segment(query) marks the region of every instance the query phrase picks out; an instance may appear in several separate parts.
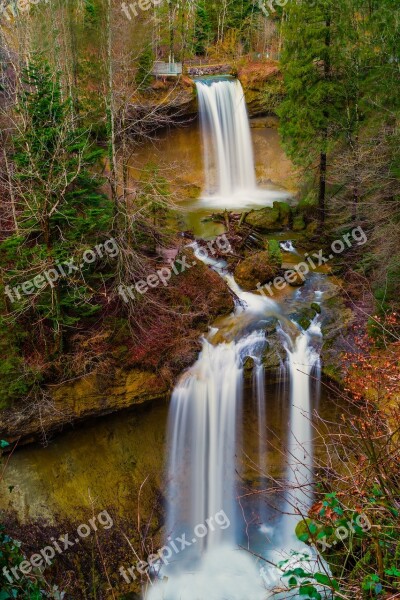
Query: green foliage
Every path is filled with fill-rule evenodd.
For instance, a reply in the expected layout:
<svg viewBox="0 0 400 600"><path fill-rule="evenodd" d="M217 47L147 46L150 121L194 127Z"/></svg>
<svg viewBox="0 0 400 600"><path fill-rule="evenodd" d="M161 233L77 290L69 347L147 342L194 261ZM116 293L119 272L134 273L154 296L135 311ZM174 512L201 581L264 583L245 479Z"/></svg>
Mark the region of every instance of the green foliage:
<svg viewBox="0 0 400 600"><path fill-rule="evenodd" d="M328 132L331 124L337 118L341 103L341 91L335 76L332 72L335 58L338 54L335 19L338 12L337 3L332 0L317 0L312 6L305 3L289 2L287 12L287 18L282 31L285 41L281 62L284 76L286 95L278 110L280 118L280 130L285 147L288 153L295 161L306 166L311 166L322 151L327 153L329 140Z"/></svg>
<svg viewBox="0 0 400 600"><path fill-rule="evenodd" d="M72 332L82 319L89 317L98 311L100 305L96 301L97 276L93 269L104 269L104 260L95 265L85 265L82 261L83 252L110 237L113 212L111 202L99 191L102 181L94 172L103 152L91 144L89 132L76 125L70 101L62 99L59 79L41 57L35 57L24 71L24 86L21 90L17 109L25 124L13 138L14 150L12 158L14 164L13 183L17 200L17 231L0 243L0 263L3 281L10 300L6 308L12 318L5 316L0 325L5 334L4 343L13 349L1 366L2 402L25 395L28 389L40 379L32 366L24 366L24 353L55 355L62 350L68 332ZM45 279L37 288L31 285L28 293L23 293L20 285L52 270L59 274L58 264L73 260L77 268L69 270L52 283ZM26 327L26 336L21 334Z"/></svg>
<svg viewBox="0 0 400 600"><path fill-rule="evenodd" d="M2 359L0 362L0 408L6 408L14 400L27 395L30 389L41 382L41 374L32 367L25 364L23 357L19 350L28 336L28 333L19 330L17 325L10 325L4 317L0 317L0 352Z"/></svg>
<svg viewBox="0 0 400 600"><path fill-rule="evenodd" d="M98 25L99 23L100 12L98 6L94 0L85 0L84 4L85 12L85 23L93 27Z"/></svg>
<svg viewBox="0 0 400 600"><path fill-rule="evenodd" d="M313 546L330 564L333 575L313 571L312 575L308 572L300 573L299 569L285 572L285 577L295 576L300 579L300 593L304 584L308 585L312 580L329 588L334 592L339 590L342 584L356 582L361 584L361 589L367 592L366 598L375 597L383 593L400 589L400 533L398 525L399 512L396 503L389 499L381 487L376 484L371 486L362 508L363 512L346 507L341 503L336 492L325 494L318 504L318 515L302 520L296 528L296 534L299 540Z"/></svg>
<svg viewBox="0 0 400 600"><path fill-rule="evenodd" d="M203 0L197 4L195 21L194 40L194 50L197 55L204 55L210 40L211 24L207 10L206 4Z"/></svg>
<svg viewBox="0 0 400 600"><path fill-rule="evenodd" d="M10 537L6 532L4 526L0 523L0 571L2 575L0 586L0 600L40 600L44 599L63 600L65 593L60 591L57 586L50 587L45 581L39 569L33 570L37 573L32 573L29 577L22 575L20 571L17 572L19 576L18 581L13 575L11 571L11 567L17 567L26 559L22 551L20 542Z"/></svg>

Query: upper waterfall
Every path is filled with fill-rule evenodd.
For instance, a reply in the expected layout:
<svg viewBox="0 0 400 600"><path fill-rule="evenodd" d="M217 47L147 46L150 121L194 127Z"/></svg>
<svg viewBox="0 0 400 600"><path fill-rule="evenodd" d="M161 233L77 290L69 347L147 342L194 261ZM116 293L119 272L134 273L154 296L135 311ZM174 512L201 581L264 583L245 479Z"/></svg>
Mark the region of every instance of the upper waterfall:
<svg viewBox="0 0 400 600"><path fill-rule="evenodd" d="M207 179L207 193L229 198L238 191L254 191L256 187L256 180L251 135L243 89L239 81L230 79L217 81L196 81L199 102L200 116L204 148L205 171ZM213 178L213 169L217 169Z"/></svg>
<svg viewBox="0 0 400 600"><path fill-rule="evenodd" d="M276 200L286 199L290 194L274 189L262 189L257 186L256 173L251 132L243 88L239 80L229 77L220 79L213 78L197 80L196 85L199 102L199 110L204 160L205 187L202 201L209 207L243 208L260 205L265 206L271 205Z"/></svg>

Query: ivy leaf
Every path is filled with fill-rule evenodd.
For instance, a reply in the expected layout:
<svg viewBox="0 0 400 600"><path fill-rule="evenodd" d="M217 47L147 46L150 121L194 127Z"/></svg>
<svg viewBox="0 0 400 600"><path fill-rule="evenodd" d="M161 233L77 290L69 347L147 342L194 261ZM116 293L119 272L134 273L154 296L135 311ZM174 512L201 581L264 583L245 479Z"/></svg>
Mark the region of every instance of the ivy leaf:
<svg viewBox="0 0 400 600"><path fill-rule="evenodd" d="M315 586L311 585L302 585L299 590L299 594L303 596L308 596L313 599L317 600L321 600L321 595L318 591Z"/></svg>
<svg viewBox="0 0 400 600"><path fill-rule="evenodd" d="M4 440L0 440L0 448L3 449L9 446L10 444L6 441ZM1 600L1 596L0 595L0 600Z"/></svg>
<svg viewBox="0 0 400 600"><path fill-rule="evenodd" d="M293 575L297 577L305 578L306 577L310 577L310 573L306 572L305 570L300 567L298 567L296 568L286 572L285 575L285 576L289 576Z"/></svg>
<svg viewBox="0 0 400 600"><path fill-rule="evenodd" d="M315 534L316 533L318 529L316 524L314 523L310 523L309 525L309 529L311 533L311 534Z"/></svg>
<svg viewBox="0 0 400 600"><path fill-rule="evenodd" d="M320 573L316 573L315 575L314 573L314 579L319 583L335 589L335 590L339 590L339 585L337 581L324 574Z"/></svg>
<svg viewBox="0 0 400 600"><path fill-rule="evenodd" d="M400 577L400 570L395 567L391 567L390 569L386 569L384 573L390 576Z"/></svg>

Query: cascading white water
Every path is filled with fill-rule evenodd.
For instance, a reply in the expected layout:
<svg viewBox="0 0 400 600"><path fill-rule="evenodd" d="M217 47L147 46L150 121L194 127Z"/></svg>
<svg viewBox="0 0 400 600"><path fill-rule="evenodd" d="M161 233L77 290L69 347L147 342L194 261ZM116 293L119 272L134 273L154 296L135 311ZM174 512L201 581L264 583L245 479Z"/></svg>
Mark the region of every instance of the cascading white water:
<svg viewBox="0 0 400 600"><path fill-rule="evenodd" d="M185 534L192 543L191 547L175 557L174 563L162 571L168 578L151 589L147 597L150 600L226 600L264 600L265 592L254 563L246 553L237 549L236 538L237 509L235 500L236 454L240 432L243 384L243 363L247 356L259 356L265 344L264 331L255 331L235 341L214 345L207 340L203 340L203 349L196 363L183 377L175 389L170 410L169 438L171 447L168 474L168 539ZM211 518L215 522L204 537L196 537L197 526L207 524ZM222 511L230 527L219 528L215 516Z"/></svg>
<svg viewBox="0 0 400 600"><path fill-rule="evenodd" d="M179 534L183 515L192 531L196 524L201 524L223 509L230 520L234 521L234 492L237 415L240 409L243 383L243 372L240 356L240 348L235 343L214 345L205 340L198 360L174 390L170 412L170 426L171 456L168 475L169 493L168 530ZM198 546L208 547L232 540L234 531L230 528L224 531L218 530L198 542ZM187 486L187 493L182 494L182 474ZM182 460L184 456L188 472L182 473Z"/></svg>
<svg viewBox="0 0 400 600"><path fill-rule="evenodd" d="M308 330L300 333L293 342L288 336L284 336L290 376L290 400L291 406L288 448L288 466L287 479L288 485L287 502L289 506L288 513L292 512L294 516L288 515L285 520L285 543L289 544L294 538L294 531L298 518L294 511L305 515L312 502L313 466L313 448L311 419L312 415L311 397L312 383L312 372L316 369L315 375L318 380L320 375L319 370L320 360L319 351L313 345L313 340L319 340L321 336L321 328L317 317Z"/></svg>
<svg viewBox="0 0 400 600"><path fill-rule="evenodd" d="M168 539L185 533L193 545L174 558L174 563L161 569L167 578L152 588L147 596L148 600L246 600L265 600L265 589L253 560L243 551L238 550L236 487L237 449L240 451L242 398L244 384L243 365L246 357L252 357L258 365L258 397L261 404L263 393L261 358L266 343L264 330L254 330L229 343L212 344L212 340L204 339L202 351L193 367L186 372L174 390L170 411L169 434L170 457L168 469ZM208 259L218 273L225 278L238 297L236 313L248 321L258 322L260 317L276 313L277 306L272 300L242 291L231 275L227 274L220 263ZM216 526L200 539L193 537L197 525L204 524L222 510L227 517L231 526L221 529Z"/></svg>
<svg viewBox="0 0 400 600"><path fill-rule="evenodd" d="M290 240L288 240L284 242L279 243L282 250L286 252L297 253L292 241Z"/></svg>
<svg viewBox="0 0 400 600"><path fill-rule="evenodd" d="M259 445L259 462L258 466L262 475L265 475L266 471L266 452L267 432L266 409L265 380L265 369L262 361L258 358L255 362L253 374L253 388L255 391L257 410Z"/></svg>
<svg viewBox="0 0 400 600"><path fill-rule="evenodd" d="M196 81L198 95L200 116L204 149L205 172L207 179L207 193L230 199L234 193L245 191L249 192L256 190L256 182L252 143L246 106L243 89L238 80L229 79L217 81ZM212 169L216 170L216 181L211 180Z"/></svg>

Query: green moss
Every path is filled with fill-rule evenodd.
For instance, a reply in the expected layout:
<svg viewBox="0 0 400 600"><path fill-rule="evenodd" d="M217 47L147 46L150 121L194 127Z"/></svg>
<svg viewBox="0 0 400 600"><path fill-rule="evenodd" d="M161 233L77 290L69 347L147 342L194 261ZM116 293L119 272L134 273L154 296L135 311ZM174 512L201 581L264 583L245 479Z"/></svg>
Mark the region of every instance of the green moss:
<svg viewBox="0 0 400 600"><path fill-rule="evenodd" d="M264 284L272 279L278 274L280 266L275 261L270 259L269 251L262 251L252 255L240 262L237 266L234 273L237 283L244 289L248 291L255 290L258 283Z"/></svg>
<svg viewBox="0 0 400 600"><path fill-rule="evenodd" d="M283 226L288 227L290 223L292 215L292 210L288 203L284 202L274 202L273 207L278 209L279 211L279 218L280 222Z"/></svg>
<svg viewBox="0 0 400 600"><path fill-rule="evenodd" d="M298 214L299 213L304 214L308 216L312 216L315 212L315 208L317 207L317 199L313 191L300 200L296 208Z"/></svg>
<svg viewBox="0 0 400 600"><path fill-rule="evenodd" d="M266 207L260 210L255 210L250 212L247 216L245 220L248 224L262 231L268 232L281 230L282 226L280 222L280 215L279 208L275 207Z"/></svg>
<svg viewBox="0 0 400 600"><path fill-rule="evenodd" d="M300 317L298 320L299 325L301 326L304 331L305 331L309 328L311 324L311 320L306 317Z"/></svg>
<svg viewBox="0 0 400 600"><path fill-rule="evenodd" d="M336 365L330 364L324 364L323 369L323 374L333 381L334 381L339 384L343 384L342 377L342 372L340 368Z"/></svg>
<svg viewBox="0 0 400 600"><path fill-rule="evenodd" d="M306 224L303 215L296 215L293 219L293 225L292 227L293 231L302 231L306 228Z"/></svg>
<svg viewBox="0 0 400 600"><path fill-rule="evenodd" d="M312 302L311 307L317 314L321 314L322 310L321 311L321 306L317 303L313 303Z"/></svg>
<svg viewBox="0 0 400 600"><path fill-rule="evenodd" d="M276 240L269 240L268 243L268 250L269 256L271 263L275 264L276 265L280 268L282 264L282 255L279 242Z"/></svg>

